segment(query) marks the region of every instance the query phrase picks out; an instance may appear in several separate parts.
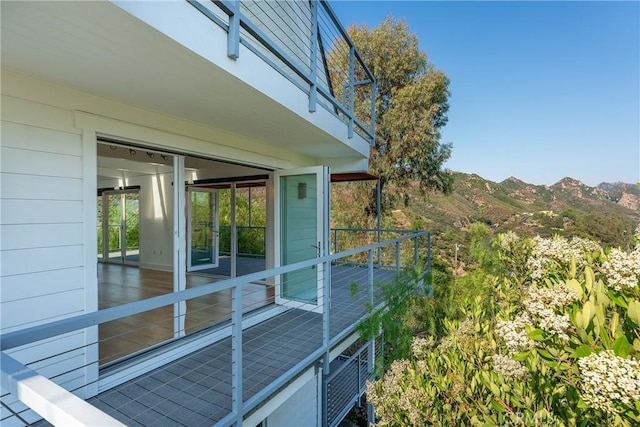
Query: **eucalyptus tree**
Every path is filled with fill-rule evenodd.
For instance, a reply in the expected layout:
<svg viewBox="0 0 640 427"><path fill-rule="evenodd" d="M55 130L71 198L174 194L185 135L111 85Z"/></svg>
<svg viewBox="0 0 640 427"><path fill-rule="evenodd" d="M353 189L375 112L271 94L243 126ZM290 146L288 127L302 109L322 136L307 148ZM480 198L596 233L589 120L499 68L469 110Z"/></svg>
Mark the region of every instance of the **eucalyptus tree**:
<svg viewBox="0 0 640 427"><path fill-rule="evenodd" d="M441 142L441 129L446 125L449 106L449 79L443 71L437 69L428 59L425 51L420 50L417 36L410 32L406 21L388 17L376 28L353 25L347 31L363 60L375 76L377 83L377 93L375 97L375 114L376 136L371 152L369 168L371 172L379 176L384 202L390 202L399 195L407 204L409 200L406 188L415 181L422 192L450 192L452 188L452 176L443 166L451 154L452 144ZM329 52L329 71L331 76L345 76L348 64L338 46ZM354 95L356 116L366 124L371 118L371 99L356 91ZM384 191L388 184L394 184L394 192ZM342 96L343 87L336 85L337 96Z"/></svg>

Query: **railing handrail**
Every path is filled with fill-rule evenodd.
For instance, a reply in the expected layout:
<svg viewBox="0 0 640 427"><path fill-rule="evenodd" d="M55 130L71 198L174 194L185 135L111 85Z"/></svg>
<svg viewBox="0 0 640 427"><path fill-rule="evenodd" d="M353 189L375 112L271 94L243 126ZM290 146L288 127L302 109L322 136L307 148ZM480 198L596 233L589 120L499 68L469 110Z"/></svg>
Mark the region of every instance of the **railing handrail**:
<svg viewBox="0 0 640 427"><path fill-rule="evenodd" d="M348 85L351 90L350 105L343 105L336 98L329 88L324 88L318 84L317 70L306 71L296 60L292 58L239 9L239 0L211 0L221 11L229 17L229 24L225 23L198 0L185 0L210 20L225 30L228 35L228 56L234 60L238 59L239 51L239 45L242 44L270 65L286 78L302 90L307 91L310 97L310 104L309 111L315 111L316 95L320 94L332 104L333 108L337 109L347 116L349 131L349 138L352 138L354 123L365 134L372 146L375 142L375 100L376 82L373 74L363 59L343 26L326 0L310 0L316 3L313 7L320 5L339 34L349 50L354 53L350 56L350 70L353 71L354 63L358 63L368 80L355 81L351 71ZM353 102L353 87L364 82L371 84L371 120L370 127L366 126L356 117ZM281 70L279 66L256 49L250 41L240 35L241 27L262 46L266 49L304 82L304 87ZM318 14L312 12L313 25L317 26L320 22ZM309 47L311 62L315 64L315 48ZM317 31L311 35L318 35ZM315 44L317 40L310 40Z"/></svg>
<svg viewBox="0 0 640 427"><path fill-rule="evenodd" d="M340 258L344 258L381 247L398 243L424 235L429 235L429 231L417 231L410 235L406 235L376 243L287 265L203 285L197 287L174 292L137 301L39 325L0 335L0 351L5 351L10 349L67 333L99 325L104 323L184 301L251 283L323 263L329 263Z"/></svg>
<svg viewBox="0 0 640 427"><path fill-rule="evenodd" d="M333 231L343 231L366 232L384 232L405 233L403 234L420 232L423 230L400 229L380 229L374 228L376 229L350 228L345 228L335 227L330 229Z"/></svg>

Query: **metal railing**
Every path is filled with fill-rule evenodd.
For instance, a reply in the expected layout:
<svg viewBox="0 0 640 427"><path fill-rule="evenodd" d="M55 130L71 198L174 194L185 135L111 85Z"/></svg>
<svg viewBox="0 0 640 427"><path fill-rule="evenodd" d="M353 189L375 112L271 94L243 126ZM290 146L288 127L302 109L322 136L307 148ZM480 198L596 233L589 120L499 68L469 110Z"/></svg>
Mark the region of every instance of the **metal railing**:
<svg viewBox="0 0 640 427"><path fill-rule="evenodd" d="M186 0L208 18L227 32L227 56L235 60L239 59L241 43L309 96L309 112L315 112L318 104L346 123L349 139L355 131L373 145L375 137L375 103L376 85L374 76L365 63L342 25L331 8L325 0L295 1L262 1L212 0L213 5L207 2L198 0Z"/></svg>
<svg viewBox="0 0 640 427"><path fill-rule="evenodd" d="M0 348L3 358L19 368L8 372L4 363L1 367L4 391L1 397L3 402L22 401L26 406L14 415L23 417L30 407L46 418L60 409L55 397L51 399L44 387L25 394L20 392L24 378L18 373L22 370L32 372L72 392L88 398L103 390L99 389L97 348L102 341L88 338L96 326L104 327L110 322L130 319L134 316L172 307L168 318L152 322L148 316L139 324L127 324L129 334L145 327L155 332L167 324L176 327L167 342L128 361L128 374L119 382L135 381L156 370L177 363L180 368L170 369L164 375L177 372L173 390L180 395L189 383L204 389L198 399L217 408L216 415L210 415L210 422L219 425L241 425L244 417L301 374L322 362L324 375L331 375L330 352L346 338L352 335L371 307L382 307L384 302L376 291L377 284L395 280L400 267L389 270L376 268L374 252L380 247L390 247L399 252L401 243L411 240L417 245L421 238L430 236L428 232L422 231L381 242L276 268L199 286L1 335ZM226 309L230 317L216 328L188 334L185 322L188 313L181 309L199 299L213 297L211 302L198 309L209 315L217 309ZM277 307L287 309L252 322L251 306L257 282L265 282L268 289L258 288L255 293L272 292L276 297ZM313 271L316 299L278 298L295 289L303 275ZM164 393L150 389L122 402L105 405L113 410L109 415L122 419L123 413L117 410L133 401L145 401ZM141 416L158 415L169 418L172 412L163 406L149 406ZM57 350L53 354L33 351L28 361L23 349L34 348L44 342ZM367 263L358 266L340 261L363 253ZM84 333L85 341L62 344L65 338L79 332ZM173 380L159 376L158 386L171 385ZM220 303L221 295L229 296L227 302ZM264 360L276 360L271 366ZM119 339L127 341L123 332Z"/></svg>
<svg viewBox="0 0 640 427"><path fill-rule="evenodd" d="M351 355L343 354L331 362L335 367L331 373L324 378L323 385L323 404L326 414L327 426L335 427L344 419L351 409L360 399L366 390L366 382L373 378L375 361L379 357L382 347L379 341L372 340L364 344Z"/></svg>

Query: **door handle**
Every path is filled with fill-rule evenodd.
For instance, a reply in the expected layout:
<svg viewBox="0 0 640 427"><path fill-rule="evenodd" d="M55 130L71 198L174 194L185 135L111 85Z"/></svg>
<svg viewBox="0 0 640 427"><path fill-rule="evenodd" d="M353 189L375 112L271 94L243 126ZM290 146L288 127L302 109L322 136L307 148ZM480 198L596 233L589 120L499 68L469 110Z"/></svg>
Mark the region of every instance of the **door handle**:
<svg viewBox="0 0 640 427"><path fill-rule="evenodd" d="M321 256L320 252L321 242L318 242L318 245L309 245L312 247L316 249L317 251L317 257L319 257Z"/></svg>

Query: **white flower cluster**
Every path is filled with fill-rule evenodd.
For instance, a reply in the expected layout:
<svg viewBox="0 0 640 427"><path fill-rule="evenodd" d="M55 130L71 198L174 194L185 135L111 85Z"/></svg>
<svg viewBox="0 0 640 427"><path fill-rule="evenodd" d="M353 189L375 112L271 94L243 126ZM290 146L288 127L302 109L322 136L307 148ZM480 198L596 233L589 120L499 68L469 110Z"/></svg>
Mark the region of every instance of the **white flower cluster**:
<svg viewBox="0 0 640 427"><path fill-rule="evenodd" d="M582 397L585 402L594 408L603 410L609 413L616 413L619 409L613 404L619 402L625 405L631 405L640 400L640 363L636 360L617 357L611 349L598 353L594 353L578 360L579 367L582 378Z"/></svg>
<svg viewBox="0 0 640 427"><path fill-rule="evenodd" d="M499 354L493 355L494 370L499 373L503 375L504 377L517 379L527 377L529 372L526 367L521 364L521 363L510 358Z"/></svg>
<svg viewBox="0 0 640 427"><path fill-rule="evenodd" d="M566 332L570 326L570 319L568 314L564 314L560 315L548 309L545 309L538 313L538 324L539 328L549 333L553 334L566 341L570 339Z"/></svg>
<svg viewBox="0 0 640 427"><path fill-rule="evenodd" d="M606 261L602 263L601 268L607 278L608 285L619 291L627 289L637 288L640 275L640 249L636 248L635 250L629 253L616 249L612 249L608 256Z"/></svg>
<svg viewBox="0 0 640 427"><path fill-rule="evenodd" d="M426 355L431 347L434 345L434 341L432 337L427 338L419 337L414 337L412 341L412 351L415 357L420 358Z"/></svg>
<svg viewBox="0 0 640 427"><path fill-rule="evenodd" d="M546 332L556 335L562 339L567 340L569 338L566 332L570 326L570 319L568 314L559 314L555 311L570 304L578 299L578 295L563 282L560 282L550 289L548 288L538 287L534 285L528 288L526 297L523 303L527 312L535 325Z"/></svg>
<svg viewBox="0 0 640 427"><path fill-rule="evenodd" d="M560 309L578 300L578 296L575 291L568 287L563 281L554 285L553 288L546 288L533 285L527 289L527 297L524 302L527 310L531 313L536 314L539 310L547 308L550 309Z"/></svg>
<svg viewBox="0 0 640 427"><path fill-rule="evenodd" d="M446 352L452 350L457 345L466 346L475 341L475 325L471 319L467 319L462 322L448 335L442 338L438 346L438 350L441 352Z"/></svg>
<svg viewBox="0 0 640 427"><path fill-rule="evenodd" d="M560 310L578 299L577 294L564 283L560 282L552 288L544 288L533 285L528 288L523 304L526 310L513 321L498 321L496 327L496 334L503 339L507 348L511 354L531 348L534 342L526 336L525 325L529 325L543 330L565 340L569 338L566 332L570 326L570 319L568 314L559 314L555 311Z"/></svg>
<svg viewBox="0 0 640 427"><path fill-rule="evenodd" d="M551 239L537 236L532 239L532 253L527 262L529 268L533 279L540 279L545 276L549 269L554 263L564 266L568 266L574 257L578 266L584 265L585 261L584 253L600 252L601 248L598 244L590 240L576 237L573 237L570 241L565 238L557 236Z"/></svg>
<svg viewBox="0 0 640 427"><path fill-rule="evenodd" d="M533 341L526 336L525 325L532 323L527 313L523 313L514 320L510 321L498 321L495 330L496 334L503 339L508 350L511 355L521 351L527 350L533 346Z"/></svg>
<svg viewBox="0 0 640 427"><path fill-rule="evenodd" d="M515 245L519 242L519 237L516 233L512 231L508 231L500 236L500 244L503 250L507 251L511 251Z"/></svg>

